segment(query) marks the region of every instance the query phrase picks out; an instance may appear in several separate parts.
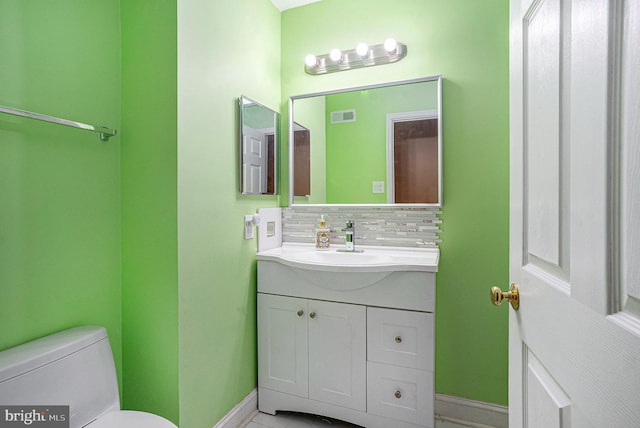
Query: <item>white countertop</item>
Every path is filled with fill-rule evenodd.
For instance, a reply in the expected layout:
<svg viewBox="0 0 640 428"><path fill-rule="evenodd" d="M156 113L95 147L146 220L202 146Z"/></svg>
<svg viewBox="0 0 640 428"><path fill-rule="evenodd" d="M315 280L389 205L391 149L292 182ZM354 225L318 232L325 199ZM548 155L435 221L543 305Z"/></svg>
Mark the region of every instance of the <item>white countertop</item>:
<svg viewBox="0 0 640 428"><path fill-rule="evenodd" d="M313 244L285 243L280 247L257 253L257 260L274 261L289 266L309 270L351 272L376 272L409 271L438 272L439 248L418 248L396 247L370 246L361 245L357 247L358 251L365 250L361 252L343 252L337 251L345 248L341 245L334 245L328 250L316 250Z"/></svg>

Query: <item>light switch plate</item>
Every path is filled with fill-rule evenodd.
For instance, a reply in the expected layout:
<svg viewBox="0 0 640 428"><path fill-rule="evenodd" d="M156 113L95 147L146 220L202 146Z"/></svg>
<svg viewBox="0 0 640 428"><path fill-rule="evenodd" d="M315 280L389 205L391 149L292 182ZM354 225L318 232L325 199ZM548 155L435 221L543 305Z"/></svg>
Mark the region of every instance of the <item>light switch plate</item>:
<svg viewBox="0 0 640 428"><path fill-rule="evenodd" d="M258 228L258 252L280 247L282 244L282 212L281 208L260 208L258 211L260 218L260 224Z"/></svg>
<svg viewBox="0 0 640 428"><path fill-rule="evenodd" d="M374 181L373 183L372 181L373 187L372 193L377 194L375 193L380 194L384 193L384 181Z"/></svg>

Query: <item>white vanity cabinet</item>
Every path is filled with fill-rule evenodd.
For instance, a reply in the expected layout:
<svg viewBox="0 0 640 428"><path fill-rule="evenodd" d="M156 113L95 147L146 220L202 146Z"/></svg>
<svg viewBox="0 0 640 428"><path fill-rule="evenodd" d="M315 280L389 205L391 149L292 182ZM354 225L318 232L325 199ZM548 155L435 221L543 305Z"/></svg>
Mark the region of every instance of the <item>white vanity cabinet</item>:
<svg viewBox="0 0 640 428"><path fill-rule="evenodd" d="M258 402L260 411L273 414L280 410L296 411L329 416L370 428L430 428L434 426L434 321L436 256L434 269L366 270L357 272L283 263L267 254L258 253Z"/></svg>
<svg viewBox="0 0 640 428"><path fill-rule="evenodd" d="M258 322L259 386L301 397L346 407L362 411L366 411L366 312L363 306L288 297L259 293L258 298Z"/></svg>

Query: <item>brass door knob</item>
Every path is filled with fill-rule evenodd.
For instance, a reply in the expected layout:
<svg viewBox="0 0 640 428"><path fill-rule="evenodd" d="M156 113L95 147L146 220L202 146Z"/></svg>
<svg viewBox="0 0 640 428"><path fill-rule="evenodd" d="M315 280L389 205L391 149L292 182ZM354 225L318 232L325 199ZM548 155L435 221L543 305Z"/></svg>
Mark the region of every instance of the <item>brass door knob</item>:
<svg viewBox="0 0 640 428"><path fill-rule="evenodd" d="M397 390L396 390L394 394L397 399L400 399L402 396L401 391Z"/></svg>
<svg viewBox="0 0 640 428"><path fill-rule="evenodd" d="M311 312L309 315L311 319L315 318L316 314L315 312Z"/></svg>
<svg viewBox="0 0 640 428"><path fill-rule="evenodd" d="M304 311L302 310L298 310L297 312L297 316L300 317L304 314Z"/></svg>
<svg viewBox="0 0 640 428"><path fill-rule="evenodd" d="M515 284L511 284L509 291L503 292L498 286L491 287L490 294L491 300L494 305L499 306L503 300L509 300L514 310L519 310L519 290L517 284L513 283Z"/></svg>
<svg viewBox="0 0 640 428"><path fill-rule="evenodd" d="M400 336L396 336L395 338L395 342L398 343L402 343L402 337Z"/></svg>

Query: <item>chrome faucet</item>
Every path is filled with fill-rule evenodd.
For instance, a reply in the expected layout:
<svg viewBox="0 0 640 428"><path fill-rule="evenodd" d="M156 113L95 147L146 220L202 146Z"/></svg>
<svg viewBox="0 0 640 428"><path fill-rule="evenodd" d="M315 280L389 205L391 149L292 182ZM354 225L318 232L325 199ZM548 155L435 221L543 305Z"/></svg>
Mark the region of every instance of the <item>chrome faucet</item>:
<svg viewBox="0 0 640 428"><path fill-rule="evenodd" d="M345 251L355 252L355 224L353 220L348 220L345 227L341 230L345 233Z"/></svg>

